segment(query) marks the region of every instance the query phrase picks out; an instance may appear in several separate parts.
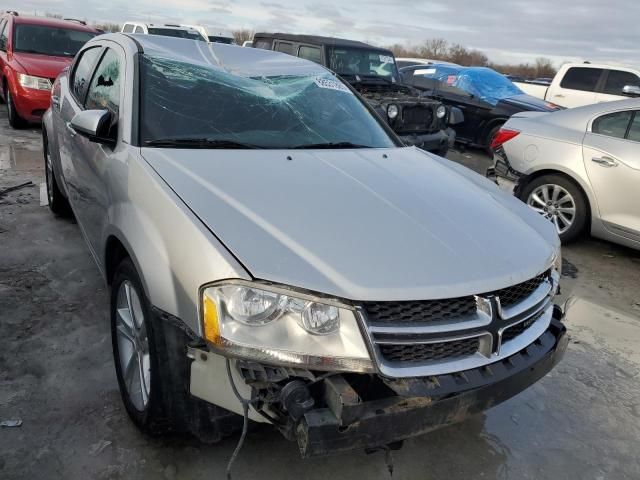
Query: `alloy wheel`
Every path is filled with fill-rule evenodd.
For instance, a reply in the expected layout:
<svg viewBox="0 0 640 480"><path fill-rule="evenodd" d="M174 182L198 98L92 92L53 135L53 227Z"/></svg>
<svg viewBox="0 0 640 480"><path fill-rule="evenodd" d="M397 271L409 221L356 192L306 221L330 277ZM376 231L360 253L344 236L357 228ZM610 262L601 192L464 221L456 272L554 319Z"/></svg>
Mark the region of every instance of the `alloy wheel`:
<svg viewBox="0 0 640 480"><path fill-rule="evenodd" d="M543 184L534 189L529 195L527 199L527 203L532 209L553 222L559 235L568 231L573 224L576 217L576 203L572 195L566 189L559 185L551 184Z"/></svg>
<svg viewBox="0 0 640 480"><path fill-rule="evenodd" d="M120 284L117 296L116 315L116 326L119 360L123 379L130 400L137 410L143 411L149 402L150 390L150 364L149 341L142 306L139 295L131 282L126 280Z"/></svg>

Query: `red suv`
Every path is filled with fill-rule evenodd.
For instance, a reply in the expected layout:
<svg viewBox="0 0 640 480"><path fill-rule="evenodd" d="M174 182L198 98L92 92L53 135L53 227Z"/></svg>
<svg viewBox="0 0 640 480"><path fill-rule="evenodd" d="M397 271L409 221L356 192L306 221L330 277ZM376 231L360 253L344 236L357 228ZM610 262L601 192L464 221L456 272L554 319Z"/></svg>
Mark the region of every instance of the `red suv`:
<svg viewBox="0 0 640 480"><path fill-rule="evenodd" d="M100 32L87 26L84 22L40 17L24 17L15 12L7 12L0 17L0 95L7 105L9 122L12 127L19 128L30 122L38 123L50 104L50 94L52 83L61 71L70 64L78 50L90 39Z"/></svg>

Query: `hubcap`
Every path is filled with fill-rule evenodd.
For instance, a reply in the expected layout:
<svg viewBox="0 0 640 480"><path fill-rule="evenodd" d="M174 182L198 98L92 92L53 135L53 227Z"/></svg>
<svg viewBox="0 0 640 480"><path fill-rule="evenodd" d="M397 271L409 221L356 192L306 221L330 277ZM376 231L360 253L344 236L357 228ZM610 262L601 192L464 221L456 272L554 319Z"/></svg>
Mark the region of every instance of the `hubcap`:
<svg viewBox="0 0 640 480"><path fill-rule="evenodd" d="M553 222L559 235L569 230L573 224L576 214L576 207L574 199L570 193L562 186L551 184L545 184L536 188L529 196L526 203L534 210Z"/></svg>
<svg viewBox="0 0 640 480"><path fill-rule="evenodd" d="M117 299L116 325L119 359L122 375L130 401L140 412L148 405L150 389L150 358L148 337L144 320L144 316L140 299L132 283L125 280L119 287Z"/></svg>

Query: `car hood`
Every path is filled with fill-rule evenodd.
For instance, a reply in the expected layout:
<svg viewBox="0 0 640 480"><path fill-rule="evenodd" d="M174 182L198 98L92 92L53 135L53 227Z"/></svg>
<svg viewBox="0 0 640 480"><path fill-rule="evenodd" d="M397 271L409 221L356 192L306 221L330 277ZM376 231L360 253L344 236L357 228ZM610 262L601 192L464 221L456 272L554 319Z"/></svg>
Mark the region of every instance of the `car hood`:
<svg viewBox="0 0 640 480"><path fill-rule="evenodd" d="M527 94L522 94L502 99L497 106L501 103L527 111L551 112L554 111L561 110L564 108L549 102Z"/></svg>
<svg viewBox="0 0 640 480"><path fill-rule="evenodd" d="M320 150L189 150L142 148L142 155L160 176L236 257L253 277L355 300L390 300L443 298L487 292L530 279L550 266L558 239L551 224L484 178L461 166L411 147L386 149Z"/></svg>
<svg viewBox="0 0 640 480"><path fill-rule="evenodd" d="M62 57L23 53L15 53L14 58L22 67L28 75L54 79L58 76L63 69L70 65L73 60L73 57Z"/></svg>

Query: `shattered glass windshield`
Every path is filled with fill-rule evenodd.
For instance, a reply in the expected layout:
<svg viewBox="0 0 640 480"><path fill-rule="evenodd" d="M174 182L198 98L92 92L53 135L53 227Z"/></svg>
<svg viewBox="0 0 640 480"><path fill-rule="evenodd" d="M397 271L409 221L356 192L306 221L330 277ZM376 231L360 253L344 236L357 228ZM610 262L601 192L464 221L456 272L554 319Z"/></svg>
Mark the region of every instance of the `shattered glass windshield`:
<svg viewBox="0 0 640 480"><path fill-rule="evenodd" d="M256 77L244 77L210 65L187 63L172 59L143 55L141 72L142 106L140 125L142 144L149 146L169 146L164 140L197 139L211 143L215 141L224 146L233 142L253 148L281 149L330 144L377 148L394 147L394 142L378 121L342 81L329 72L322 71L311 75Z"/></svg>
<svg viewBox="0 0 640 480"><path fill-rule="evenodd" d="M391 52L385 53L384 51L360 49L361 48L327 47L328 53L328 65L331 70L341 75L377 76L385 78L389 80L395 81L398 76L395 60Z"/></svg>

